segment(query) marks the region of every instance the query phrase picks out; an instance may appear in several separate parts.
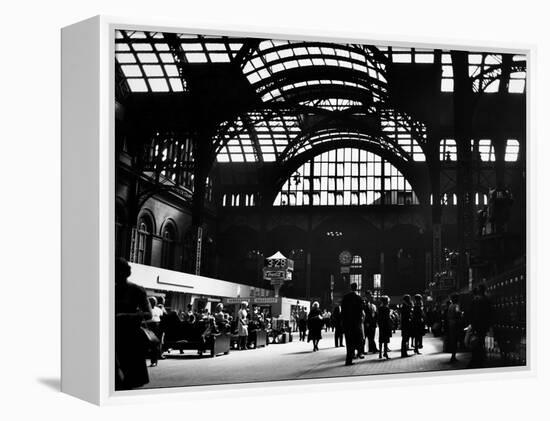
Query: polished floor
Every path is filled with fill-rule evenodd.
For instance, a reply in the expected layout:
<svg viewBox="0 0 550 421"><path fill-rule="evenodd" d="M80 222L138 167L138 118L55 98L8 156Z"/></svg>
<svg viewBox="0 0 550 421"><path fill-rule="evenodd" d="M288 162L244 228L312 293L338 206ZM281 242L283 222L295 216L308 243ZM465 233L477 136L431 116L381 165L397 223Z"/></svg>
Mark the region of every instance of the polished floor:
<svg viewBox="0 0 550 421"><path fill-rule="evenodd" d="M320 343L318 352L313 352L311 343L297 341L298 334L294 334L294 341L286 344L274 344L264 348L241 351L232 351L228 354L212 358L197 355L196 351L187 351L182 355L177 351L165 355L166 359L159 361L158 366L149 368L150 382L145 388L206 385L232 383L355 376L379 374L419 372L464 369L471 358L469 354L457 354L458 362L449 364L450 355L442 352L442 339L432 337L429 333L424 339L424 345L421 355L413 355L407 358L400 358L400 332L394 334L390 346L390 360L380 360L377 355L368 355L363 359L356 359L352 366L344 366L345 347L335 348L332 332L323 332L323 338Z"/></svg>

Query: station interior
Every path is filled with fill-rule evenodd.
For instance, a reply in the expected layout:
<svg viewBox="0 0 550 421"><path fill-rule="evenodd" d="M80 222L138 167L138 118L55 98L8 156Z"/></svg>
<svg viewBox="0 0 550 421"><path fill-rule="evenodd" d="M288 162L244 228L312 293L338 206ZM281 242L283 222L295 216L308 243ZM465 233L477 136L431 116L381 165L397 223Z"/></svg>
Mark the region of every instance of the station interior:
<svg viewBox="0 0 550 421"><path fill-rule="evenodd" d="M419 294L433 306L443 305L453 293L459 294L465 308L474 287L485 284L493 309L491 350L502 364L525 364L526 320L526 113L527 57L523 54L498 51L463 51L430 46L324 40L279 40L234 36L163 33L120 29L115 32L115 136L116 201L115 206L116 256L125 258L132 267L131 281L144 287L149 295L163 297L165 308L180 312L190 305L199 311L207 307L212 313L219 302L236 306L243 301L282 305L273 315L285 319L298 308L316 303L331 312L355 282L361 295L370 290L376 299L387 294L392 306L398 306L404 294ZM292 270L280 283L270 279L265 270L271 256L279 256L292 262ZM197 377L208 376L197 364ZM231 355L206 364L220 364Z"/></svg>

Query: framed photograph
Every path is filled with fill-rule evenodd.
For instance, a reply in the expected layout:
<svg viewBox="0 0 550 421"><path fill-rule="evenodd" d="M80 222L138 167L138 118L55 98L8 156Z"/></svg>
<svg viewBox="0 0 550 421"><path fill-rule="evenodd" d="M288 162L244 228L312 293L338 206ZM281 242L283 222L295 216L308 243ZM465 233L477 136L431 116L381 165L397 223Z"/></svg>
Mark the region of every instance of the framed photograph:
<svg viewBox="0 0 550 421"><path fill-rule="evenodd" d="M529 340L528 213L530 48L512 46L435 44L411 40L369 39L308 34L257 33L216 28L189 29L171 25L98 17L62 29L63 252L62 391L98 403L152 394L289 384L310 384L374 380L385 374L405 380L409 377L526 371L532 368Z"/></svg>

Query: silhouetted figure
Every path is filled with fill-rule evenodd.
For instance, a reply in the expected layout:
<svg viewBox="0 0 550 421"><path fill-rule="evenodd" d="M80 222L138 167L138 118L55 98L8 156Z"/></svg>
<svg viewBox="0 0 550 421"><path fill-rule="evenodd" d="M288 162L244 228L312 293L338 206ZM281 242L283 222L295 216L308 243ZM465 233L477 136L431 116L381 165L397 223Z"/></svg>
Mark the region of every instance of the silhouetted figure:
<svg viewBox="0 0 550 421"><path fill-rule="evenodd" d="M305 341L306 339L307 326L308 318L308 314L305 307L302 307L298 314L299 341Z"/></svg>
<svg viewBox="0 0 550 421"><path fill-rule="evenodd" d="M377 309L373 301L372 295L371 291L367 291L365 295L365 312L364 327L366 347L365 351L371 353L378 353L379 351L376 345L375 339L377 320Z"/></svg>
<svg viewBox="0 0 550 421"><path fill-rule="evenodd" d="M457 294L453 294L450 299L450 303L447 310L447 334L447 352L451 353L450 363L457 361L456 354L458 345L458 341L460 336L460 330L462 326L461 319L461 311L459 305L459 297Z"/></svg>
<svg viewBox="0 0 550 421"><path fill-rule="evenodd" d="M401 357L407 357L409 356L407 352L408 348L408 341L411 336L411 315L412 310L411 303L411 296L407 294L403 296L401 311L401 333L402 337L401 346Z"/></svg>
<svg viewBox="0 0 550 421"><path fill-rule="evenodd" d="M423 306L422 296L420 294L416 294L414 298L414 305L412 310L411 321L411 325L412 335L414 339L414 354L420 354L419 349L423 348L422 339L425 333L425 316Z"/></svg>
<svg viewBox="0 0 550 421"><path fill-rule="evenodd" d="M486 231L486 227L488 216L488 210L487 206L484 206L483 209L479 210L477 214L478 218L478 236L482 236L485 235Z"/></svg>
<svg viewBox="0 0 550 421"><path fill-rule="evenodd" d="M151 318L151 308L145 290L141 287L127 281L131 273L131 269L126 259L118 258L115 262L115 361L116 369L115 386L116 390L126 390L145 385L149 382L146 362L146 358L149 344L141 328L142 322Z"/></svg>
<svg viewBox="0 0 550 421"><path fill-rule="evenodd" d="M357 283L351 283L351 291L343 297L341 306L342 308L342 319L346 345L346 365L352 365L356 350L358 358L365 358L362 351L364 337L363 326L364 315L362 298L357 293Z"/></svg>
<svg viewBox="0 0 550 421"><path fill-rule="evenodd" d="M335 347L343 347L343 334L344 336L342 321L341 311L341 306L337 305L334 309L332 313L332 323L334 327L334 335Z"/></svg>
<svg viewBox="0 0 550 421"><path fill-rule="evenodd" d="M319 303L315 301L312 305L310 312L308 316L308 342L313 341L313 351L319 351L318 345L321 338L322 340L322 329L324 325L324 321L323 316L319 308Z"/></svg>
<svg viewBox="0 0 550 421"><path fill-rule="evenodd" d="M391 319L389 305L390 298L386 295L381 297L380 301L380 305L378 309L378 319L377 319L379 330L379 359L382 359L383 355L387 359L391 359L388 355L388 345L390 341L392 334L393 323Z"/></svg>

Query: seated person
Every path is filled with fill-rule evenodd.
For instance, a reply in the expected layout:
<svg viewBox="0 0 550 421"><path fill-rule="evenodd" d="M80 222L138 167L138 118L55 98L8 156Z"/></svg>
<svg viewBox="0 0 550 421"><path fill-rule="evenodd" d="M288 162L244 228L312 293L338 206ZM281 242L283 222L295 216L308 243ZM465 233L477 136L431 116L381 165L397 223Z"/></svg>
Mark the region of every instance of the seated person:
<svg viewBox="0 0 550 421"><path fill-rule="evenodd" d="M222 332L225 332L229 330L230 326L227 315L223 310L223 304L219 303L216 308L216 311L214 315L214 319L218 330Z"/></svg>

